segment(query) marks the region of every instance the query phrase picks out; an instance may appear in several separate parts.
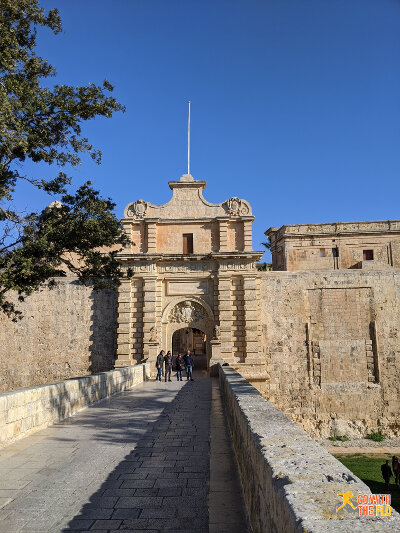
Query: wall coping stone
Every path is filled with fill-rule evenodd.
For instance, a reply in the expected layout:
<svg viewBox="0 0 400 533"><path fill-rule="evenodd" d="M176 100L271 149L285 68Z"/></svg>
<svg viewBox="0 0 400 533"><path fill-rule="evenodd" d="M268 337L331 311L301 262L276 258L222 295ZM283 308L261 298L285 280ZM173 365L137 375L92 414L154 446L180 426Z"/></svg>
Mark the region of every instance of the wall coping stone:
<svg viewBox="0 0 400 533"><path fill-rule="evenodd" d="M91 405L120 392L130 389L136 385L145 381L150 377L150 363L143 363L85 376L10 391L0 394L0 447L3 447L23 437L64 419Z"/></svg>
<svg viewBox="0 0 400 533"><path fill-rule="evenodd" d="M351 490L354 495L352 500L357 507L357 494L371 494L370 488L293 422L279 409L263 398L257 390L230 366L219 366L219 377L226 408L226 413L238 464L246 506L254 533L269 532L295 533L306 532L325 533L330 532L357 533L375 531L385 532L400 531L400 515L392 509L391 517L375 517L359 516L357 511L347 506L337 514L336 509L343 501L337 494Z"/></svg>

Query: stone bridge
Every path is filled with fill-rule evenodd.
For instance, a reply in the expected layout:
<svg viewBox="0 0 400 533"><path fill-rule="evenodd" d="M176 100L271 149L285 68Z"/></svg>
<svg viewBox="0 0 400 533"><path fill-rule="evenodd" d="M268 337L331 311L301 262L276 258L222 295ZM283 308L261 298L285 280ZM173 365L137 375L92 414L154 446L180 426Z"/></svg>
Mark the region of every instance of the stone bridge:
<svg viewBox="0 0 400 533"><path fill-rule="evenodd" d="M0 533L20 532L139 531L247 532L339 532L400 531L400 516L393 510L390 517L361 517L349 506L336 513L342 501L338 494L351 491L355 505L359 494L370 494L369 488L268 401L230 366L219 367L219 380L198 372L194 381L159 383L149 379L149 364L142 364L95 375L17 391L0 395L0 435L3 447L0 451Z"/></svg>

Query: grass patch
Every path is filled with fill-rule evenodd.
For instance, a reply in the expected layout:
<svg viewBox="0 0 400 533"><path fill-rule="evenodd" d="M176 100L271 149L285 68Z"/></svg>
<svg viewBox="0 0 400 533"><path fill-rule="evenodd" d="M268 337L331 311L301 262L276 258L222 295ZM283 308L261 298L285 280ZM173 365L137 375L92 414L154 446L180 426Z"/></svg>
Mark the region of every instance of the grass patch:
<svg viewBox="0 0 400 533"><path fill-rule="evenodd" d="M333 441L338 441L345 442L351 440L345 435L341 436L332 436L328 438L329 440L335 442Z"/></svg>
<svg viewBox="0 0 400 533"><path fill-rule="evenodd" d="M375 433L368 434L365 438L376 442L380 442L384 440L385 440L386 436L379 432L373 432Z"/></svg>
<svg viewBox="0 0 400 533"><path fill-rule="evenodd" d="M385 494L389 492L392 498L392 507L400 513L400 488L394 484L394 477L391 478L391 482L389 487L389 491L386 490L384 481L381 474L381 466L387 458L391 467L391 455L376 457L372 457L364 454L344 455L340 456L335 454L335 457L365 483L370 488L372 493L377 494Z"/></svg>

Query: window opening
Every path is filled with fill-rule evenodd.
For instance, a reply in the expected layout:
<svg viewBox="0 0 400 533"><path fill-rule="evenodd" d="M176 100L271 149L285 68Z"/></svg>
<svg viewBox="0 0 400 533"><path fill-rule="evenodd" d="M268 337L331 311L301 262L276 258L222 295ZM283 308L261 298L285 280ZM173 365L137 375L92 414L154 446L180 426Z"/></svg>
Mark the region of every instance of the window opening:
<svg viewBox="0 0 400 533"><path fill-rule="evenodd" d="M373 250L363 250L363 260L365 261L372 260L374 259L374 255Z"/></svg>
<svg viewBox="0 0 400 533"><path fill-rule="evenodd" d="M193 252L193 234L183 234L183 254L192 254Z"/></svg>

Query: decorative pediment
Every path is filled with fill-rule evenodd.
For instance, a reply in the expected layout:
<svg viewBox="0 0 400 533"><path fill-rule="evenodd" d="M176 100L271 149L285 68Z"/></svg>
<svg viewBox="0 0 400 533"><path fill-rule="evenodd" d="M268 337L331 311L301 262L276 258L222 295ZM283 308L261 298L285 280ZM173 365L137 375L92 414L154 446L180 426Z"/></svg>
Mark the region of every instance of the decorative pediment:
<svg viewBox="0 0 400 533"><path fill-rule="evenodd" d="M186 174L182 176L179 181L170 181L169 185L173 193L171 200L165 204L157 205L141 200L128 204L124 213L124 217L139 220L146 218L174 220L179 219L213 218L230 216L235 217L248 216L252 214L250 204L244 200L234 197L224 202L216 204L210 203L204 199L202 192L206 185L206 181L195 181L191 175Z"/></svg>

